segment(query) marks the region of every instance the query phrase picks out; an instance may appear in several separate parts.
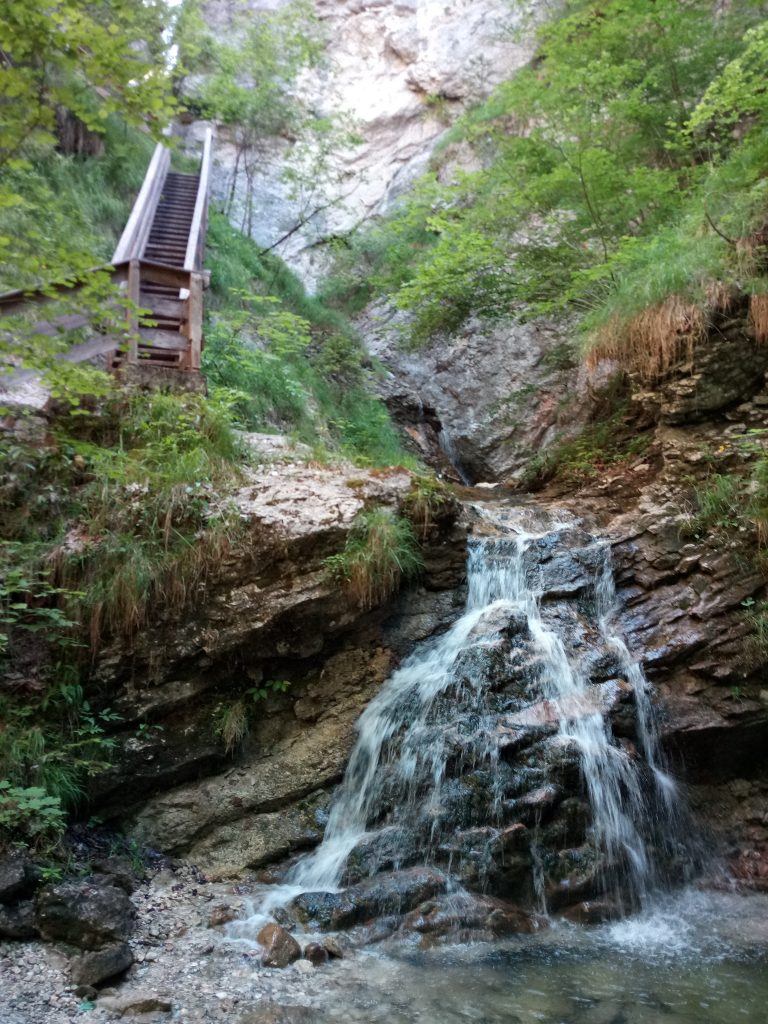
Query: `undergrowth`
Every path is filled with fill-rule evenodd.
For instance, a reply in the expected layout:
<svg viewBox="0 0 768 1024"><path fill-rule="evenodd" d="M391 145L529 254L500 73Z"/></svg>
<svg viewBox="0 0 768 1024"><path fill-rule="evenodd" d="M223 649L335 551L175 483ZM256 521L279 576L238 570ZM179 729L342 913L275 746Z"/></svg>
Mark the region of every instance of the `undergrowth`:
<svg viewBox="0 0 768 1024"><path fill-rule="evenodd" d="M222 215L212 215L207 260L211 268L212 302L208 316L203 368L211 384L228 395L238 422L246 430L288 433L311 448L316 458L326 459L338 453L362 465L382 466L397 464L417 465L405 451L383 403L372 395L371 374L359 340L346 317L317 297L308 296L298 278L276 256L261 253L257 245L231 227Z"/></svg>
<svg viewBox="0 0 768 1024"><path fill-rule="evenodd" d="M325 559L326 569L333 578L343 583L361 608L368 609L384 602L398 589L402 580L418 575L424 567L418 543L411 523L387 507L378 507L360 514L349 534L344 551Z"/></svg>

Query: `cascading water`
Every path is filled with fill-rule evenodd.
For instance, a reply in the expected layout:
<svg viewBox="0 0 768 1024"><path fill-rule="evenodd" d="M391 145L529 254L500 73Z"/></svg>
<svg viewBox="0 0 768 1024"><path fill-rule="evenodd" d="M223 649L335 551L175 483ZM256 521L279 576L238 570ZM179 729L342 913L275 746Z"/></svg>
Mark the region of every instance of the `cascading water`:
<svg viewBox="0 0 768 1024"><path fill-rule="evenodd" d="M674 851L658 852L659 823L667 837L673 832L676 789L662 762L648 682L613 625L616 597L608 548L568 523L552 523L540 533L495 520L501 535L473 539L469 545L467 606L463 615L445 634L420 647L389 679L358 721L357 740L343 781L335 795L322 844L294 866L282 887L261 908L261 915L300 892L333 891L369 874L413 864L436 864L449 872L455 886L544 902L553 892L562 906L569 891L609 895L625 906L638 904L659 881L658 862ZM632 705L636 744L614 737L608 712L622 702ZM510 855L510 835L518 845Z"/></svg>

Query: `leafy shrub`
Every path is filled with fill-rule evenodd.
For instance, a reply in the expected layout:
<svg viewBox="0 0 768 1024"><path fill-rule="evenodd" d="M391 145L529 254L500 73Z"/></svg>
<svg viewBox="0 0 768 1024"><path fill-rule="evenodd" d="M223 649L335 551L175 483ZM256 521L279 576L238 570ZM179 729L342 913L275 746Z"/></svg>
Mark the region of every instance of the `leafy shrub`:
<svg viewBox="0 0 768 1024"><path fill-rule="evenodd" d="M65 829L65 814L59 798L49 795L46 790L40 787L23 787L13 786L7 779L0 780L0 840L20 837L35 846L54 841Z"/></svg>

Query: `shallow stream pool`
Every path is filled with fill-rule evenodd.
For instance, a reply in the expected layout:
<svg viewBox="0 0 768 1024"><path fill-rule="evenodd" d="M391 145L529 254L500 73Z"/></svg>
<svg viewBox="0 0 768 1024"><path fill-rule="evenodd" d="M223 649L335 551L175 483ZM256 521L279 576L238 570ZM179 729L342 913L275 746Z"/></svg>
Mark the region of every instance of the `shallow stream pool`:
<svg viewBox="0 0 768 1024"><path fill-rule="evenodd" d="M333 965L337 984L333 999L323 998L319 1021L363 1024L633 1024L768 1024L768 897L694 893L681 894L653 912L615 924L590 929L559 924L531 936L522 936L501 944L444 947L423 952L401 944L375 949Z"/></svg>

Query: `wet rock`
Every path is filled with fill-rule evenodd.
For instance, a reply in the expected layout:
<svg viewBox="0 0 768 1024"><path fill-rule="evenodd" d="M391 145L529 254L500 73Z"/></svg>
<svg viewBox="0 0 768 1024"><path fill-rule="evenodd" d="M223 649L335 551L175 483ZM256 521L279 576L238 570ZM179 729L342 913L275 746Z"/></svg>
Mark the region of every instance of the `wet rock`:
<svg viewBox="0 0 768 1024"><path fill-rule="evenodd" d="M35 920L35 909L34 902L30 900L7 906L0 905L0 938L15 940L26 940L34 938L39 934Z"/></svg>
<svg viewBox="0 0 768 1024"><path fill-rule="evenodd" d="M324 944L316 943L309 943L305 948L303 954L304 958L315 966L319 966L329 961L330 954L328 949Z"/></svg>
<svg viewBox="0 0 768 1024"><path fill-rule="evenodd" d="M562 916L575 923L587 925L597 924L610 921L619 920L627 913L626 908L613 900L607 899L600 899L580 902L564 911Z"/></svg>
<svg viewBox="0 0 768 1024"><path fill-rule="evenodd" d="M129 945L125 942L117 942L98 949L87 950L82 953L71 958L70 963L70 971L72 982L77 985L94 986L127 970L134 962L133 954Z"/></svg>
<svg viewBox="0 0 768 1024"><path fill-rule="evenodd" d="M313 924L323 930L345 929L366 921L391 914L403 914L445 889L447 880L443 873L429 868L415 868L404 871L381 875L337 893L319 892L302 893L291 902L290 907L300 921Z"/></svg>
<svg viewBox="0 0 768 1024"><path fill-rule="evenodd" d="M219 927L237 918L238 914L237 910L227 904L220 904L212 908L208 916L208 928Z"/></svg>
<svg viewBox="0 0 768 1024"><path fill-rule="evenodd" d="M136 991L115 996L105 996L99 999L97 1008L102 1009L121 1017L126 1016L136 1016L148 1013L170 1013L173 1008L172 1002L169 998L144 990L136 990Z"/></svg>
<svg viewBox="0 0 768 1024"><path fill-rule="evenodd" d="M0 857L0 903L11 903L30 888L32 864L23 853L14 853Z"/></svg>
<svg viewBox="0 0 768 1024"><path fill-rule="evenodd" d="M337 939L332 937L328 937L324 939L322 944L330 958L343 959L345 955L345 949L341 942Z"/></svg>
<svg viewBox="0 0 768 1024"><path fill-rule="evenodd" d="M408 915L403 923L403 930L437 937L448 938L453 941L466 941L475 935L498 936L531 932L538 926L531 913L497 899L464 894L457 896L440 898L427 902Z"/></svg>
<svg viewBox="0 0 768 1024"><path fill-rule="evenodd" d="M51 941L60 941L84 949L97 949L105 945L126 938L133 926L134 911L130 900L124 890L111 886L97 886L87 882L66 882L45 887L38 895L36 910L36 924L42 936Z"/></svg>
<svg viewBox="0 0 768 1024"><path fill-rule="evenodd" d="M264 926L257 935L257 941L264 949L262 963L268 967L282 968L287 966L300 958L302 954L300 945L292 935L284 928L277 924L271 923Z"/></svg>

